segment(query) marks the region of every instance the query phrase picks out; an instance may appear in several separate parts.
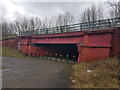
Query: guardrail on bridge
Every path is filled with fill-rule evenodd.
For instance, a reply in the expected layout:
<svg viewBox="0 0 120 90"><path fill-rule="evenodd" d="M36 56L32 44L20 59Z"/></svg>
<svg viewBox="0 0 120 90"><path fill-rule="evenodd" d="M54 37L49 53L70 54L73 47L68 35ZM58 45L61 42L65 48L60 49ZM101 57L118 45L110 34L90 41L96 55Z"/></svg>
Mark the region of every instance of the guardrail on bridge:
<svg viewBox="0 0 120 90"><path fill-rule="evenodd" d="M101 20L90 22L79 23L70 25L59 26L57 27L45 28L33 30L29 30L27 31L21 32L21 35L33 35L48 34L63 33L67 32L71 32L85 30L100 29L114 27L120 27L120 16L119 18L107 19Z"/></svg>

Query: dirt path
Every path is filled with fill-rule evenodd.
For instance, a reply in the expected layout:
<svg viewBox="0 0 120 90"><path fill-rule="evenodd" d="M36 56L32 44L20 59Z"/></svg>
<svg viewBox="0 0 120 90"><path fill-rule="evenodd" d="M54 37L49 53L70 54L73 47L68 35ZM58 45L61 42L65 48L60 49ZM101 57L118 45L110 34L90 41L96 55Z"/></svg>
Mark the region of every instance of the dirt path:
<svg viewBox="0 0 120 90"><path fill-rule="evenodd" d="M3 70L2 74L3 76L3 88L64 88L69 87L69 79L68 72L71 68L71 64L70 64L63 62L64 63L54 61L44 60L32 58L18 58L8 57L4 57L2 58Z"/></svg>

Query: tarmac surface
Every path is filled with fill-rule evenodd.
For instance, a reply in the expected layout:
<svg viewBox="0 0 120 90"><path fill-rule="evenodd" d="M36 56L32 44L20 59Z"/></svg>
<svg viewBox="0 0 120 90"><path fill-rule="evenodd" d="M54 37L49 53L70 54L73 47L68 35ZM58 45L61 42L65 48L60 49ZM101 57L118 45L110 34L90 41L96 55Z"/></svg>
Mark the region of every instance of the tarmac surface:
<svg viewBox="0 0 120 90"><path fill-rule="evenodd" d="M46 60L35 58L22 58L6 57L2 57L2 64L3 68L2 73L2 87L5 88L69 88L70 86L70 72L72 64L64 62L60 63L62 62L51 60L53 61L47 60Z"/></svg>

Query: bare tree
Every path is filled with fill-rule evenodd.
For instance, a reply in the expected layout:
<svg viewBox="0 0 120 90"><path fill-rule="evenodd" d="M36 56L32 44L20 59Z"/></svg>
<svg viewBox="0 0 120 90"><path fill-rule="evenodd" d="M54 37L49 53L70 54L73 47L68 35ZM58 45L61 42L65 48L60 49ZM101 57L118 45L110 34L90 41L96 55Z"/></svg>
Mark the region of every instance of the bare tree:
<svg viewBox="0 0 120 90"><path fill-rule="evenodd" d="M14 21L10 23L6 22L4 22L0 24L2 27L2 32L3 30L2 34L5 36L6 34L6 36L12 34L18 34L19 36L24 35L30 35L37 34L43 32L43 34L48 33L49 29L49 28L53 27L57 27L58 26L58 29L57 28L56 31L59 29L60 30L68 31L67 30L66 26L67 28L69 24L73 24L74 22L74 18L72 14L73 13L67 12L63 13L65 14L60 14L57 16L55 16L50 19L47 18L47 17L42 20L38 17L33 17L29 18L25 17L17 17L15 21L14 19ZM51 33L55 31L53 29L53 31ZM64 27L65 24L65 29Z"/></svg>
<svg viewBox="0 0 120 90"><path fill-rule="evenodd" d="M25 17L24 16L21 20L21 27L22 31L24 31L28 30L28 26L29 22L28 24L29 20Z"/></svg>
<svg viewBox="0 0 120 90"><path fill-rule="evenodd" d="M82 15L82 22L90 22L91 20L91 12L89 8L85 9L85 10Z"/></svg>
<svg viewBox="0 0 120 90"><path fill-rule="evenodd" d="M91 18L90 16L91 20L92 21L96 21L97 20L97 16L98 12L97 14L97 9L95 5L92 5L91 8Z"/></svg>
<svg viewBox="0 0 120 90"><path fill-rule="evenodd" d="M63 15L61 14L60 13L57 17L56 22L56 26L60 26L64 25L63 20Z"/></svg>
<svg viewBox="0 0 120 90"><path fill-rule="evenodd" d="M41 30L42 34L47 34L48 33L47 29L49 25L48 23L48 19L49 18L45 17L42 22L41 26L42 28L41 27L42 31Z"/></svg>
<svg viewBox="0 0 120 90"><path fill-rule="evenodd" d="M65 12L65 14L59 14L57 17L56 22L56 26L61 26L66 25L73 24L75 20L73 14L69 12Z"/></svg>
<svg viewBox="0 0 120 90"><path fill-rule="evenodd" d="M60 32L68 32L69 30L70 29L66 29L70 27L67 25L73 24L75 21L75 19L72 13L68 12L63 13L65 14L59 14L57 17L56 22L56 26L59 26L60 28Z"/></svg>
<svg viewBox="0 0 120 90"><path fill-rule="evenodd" d="M2 36L5 37L3 36L8 36L8 30L9 32L8 28L9 30L7 22L5 21L3 22L2 23Z"/></svg>
<svg viewBox="0 0 120 90"><path fill-rule="evenodd" d="M18 17L15 21L16 30L16 34L17 32L20 37L21 34L21 30L20 23L20 19Z"/></svg>
<svg viewBox="0 0 120 90"><path fill-rule="evenodd" d="M34 20L35 29L39 29L42 28L42 22L40 18L39 17L35 17Z"/></svg>
<svg viewBox="0 0 120 90"><path fill-rule="evenodd" d="M73 13L67 12L66 11L64 17L63 22L64 20L64 25L66 25L73 24L75 19L74 18L72 14Z"/></svg>
<svg viewBox="0 0 120 90"><path fill-rule="evenodd" d="M101 6L100 4L97 9L97 20L101 20L104 19L104 18L103 12L104 14L103 10L104 11L102 7Z"/></svg>
<svg viewBox="0 0 120 90"><path fill-rule="evenodd" d="M30 28L31 30L35 30L35 24L34 19L35 18L31 17L30 22Z"/></svg>
<svg viewBox="0 0 120 90"><path fill-rule="evenodd" d="M16 29L15 31L16 27L15 29L15 24L12 22L8 24L9 31L8 32L9 34L14 35L16 34Z"/></svg>
<svg viewBox="0 0 120 90"><path fill-rule="evenodd" d="M85 9L83 13L82 14L81 18L82 22L90 22L100 20L104 18L103 15L102 7L98 6L97 8L95 5L93 5L89 8Z"/></svg>
<svg viewBox="0 0 120 90"><path fill-rule="evenodd" d="M120 1L117 2L113 1L115 2L111 2L108 0L109 1L105 3L109 4L111 8L110 9L110 17L112 18L116 18L120 17Z"/></svg>
<svg viewBox="0 0 120 90"><path fill-rule="evenodd" d="M2 30L0 31L2 31L2 35L3 37L7 37L13 35L17 34L16 33L15 28L15 26L13 22L9 23L8 22L4 20L1 24L0 22L0 25Z"/></svg>

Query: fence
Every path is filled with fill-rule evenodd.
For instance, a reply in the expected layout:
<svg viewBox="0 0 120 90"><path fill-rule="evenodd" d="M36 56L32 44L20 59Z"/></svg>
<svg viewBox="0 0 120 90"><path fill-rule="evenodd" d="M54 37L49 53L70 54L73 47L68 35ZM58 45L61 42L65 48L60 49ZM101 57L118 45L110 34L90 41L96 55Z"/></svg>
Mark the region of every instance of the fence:
<svg viewBox="0 0 120 90"><path fill-rule="evenodd" d="M63 33L67 32L71 32L84 30L99 29L105 28L116 27L120 27L120 16L119 18L107 19L101 20L90 22L79 23L70 25L58 26L59 27L45 28L39 29L27 31L22 32L21 35L33 35L48 34Z"/></svg>

